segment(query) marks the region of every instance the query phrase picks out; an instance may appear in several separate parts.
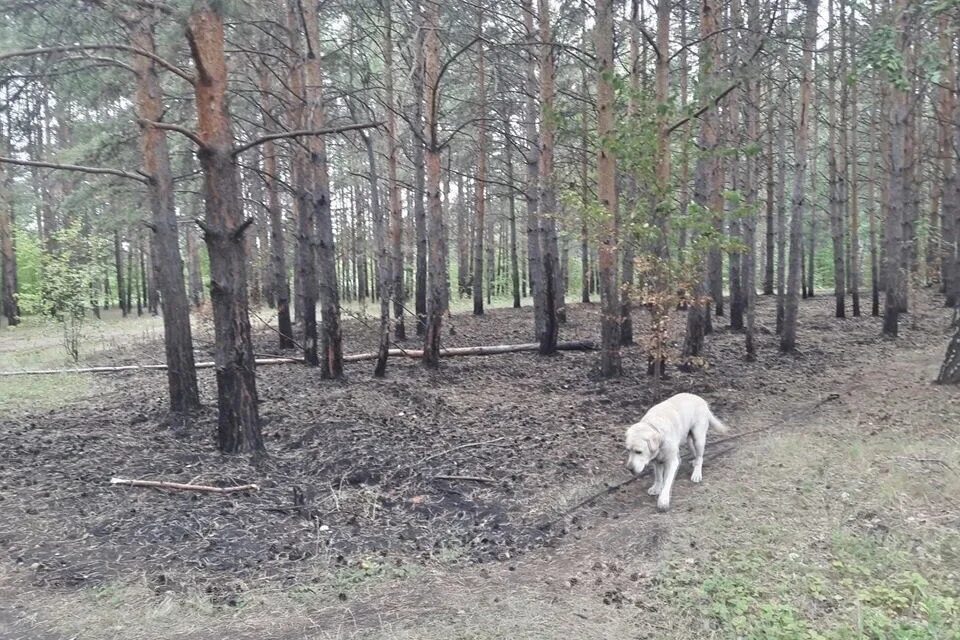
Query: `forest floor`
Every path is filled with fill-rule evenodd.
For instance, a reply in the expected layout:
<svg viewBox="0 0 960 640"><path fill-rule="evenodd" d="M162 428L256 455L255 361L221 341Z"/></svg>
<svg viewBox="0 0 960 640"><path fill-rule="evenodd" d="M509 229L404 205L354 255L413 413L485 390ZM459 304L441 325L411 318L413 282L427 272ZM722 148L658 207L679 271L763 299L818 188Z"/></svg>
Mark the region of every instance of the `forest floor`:
<svg viewBox="0 0 960 640"><path fill-rule="evenodd" d="M875 317L832 319L833 298L822 296L802 303L797 355L777 354L772 299L759 299L759 361L743 362L743 335L721 328L707 339L708 368L691 374L671 370L661 393L691 391L703 395L732 432L709 437L703 485L690 484L688 464L678 474L671 512L657 513L646 478L626 484L622 432L655 402L641 347L624 349L624 378L605 382L596 375L598 354L569 352L548 358L525 354L445 359L438 373L410 361L392 361L386 380L372 379L370 362L347 365L347 382L321 381L318 372L296 365L260 367L258 381L269 457L259 464L219 455L214 448L215 411L204 409L189 430L172 431L166 423L164 374L155 372L0 379L0 639L203 638L403 638L480 640L498 638L959 638L960 623L960 392L933 384L947 341L948 314L938 297L922 296L919 313L906 317L898 341L883 340ZM162 358L158 323L153 319L98 324L85 363L145 363ZM528 309L491 309L484 318L454 314L447 346L528 342L533 318ZM0 370L51 366L58 336L47 327L8 329L0 342ZM257 482L261 491L221 496L110 486L111 476L218 484ZM561 339L597 339L597 307L572 304ZM369 351L373 344L372 320L345 321L346 352ZM212 330L202 316L195 327L200 358L208 359ZM272 331L257 331L257 353L276 354ZM199 371L204 401L215 398L213 371Z"/></svg>

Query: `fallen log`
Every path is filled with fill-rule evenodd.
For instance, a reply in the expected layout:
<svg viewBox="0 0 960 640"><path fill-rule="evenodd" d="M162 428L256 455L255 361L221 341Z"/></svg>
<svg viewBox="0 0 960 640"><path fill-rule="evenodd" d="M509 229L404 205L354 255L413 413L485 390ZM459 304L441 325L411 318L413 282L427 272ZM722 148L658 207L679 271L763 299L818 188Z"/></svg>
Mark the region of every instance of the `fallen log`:
<svg viewBox="0 0 960 640"><path fill-rule="evenodd" d="M219 487L204 485L199 485L162 481L127 479L114 477L110 479L110 484L164 489L192 491L224 494L245 491L256 491L260 489L259 485L255 484L250 484L227 487Z"/></svg>
<svg viewBox="0 0 960 640"><path fill-rule="evenodd" d="M103 366L93 367L10 371L0 372L0 376L68 374L166 370L168 365L161 364L143 365ZM465 347L454 347L441 349L440 357L479 356L538 351L539 347L538 343L524 343L522 344L492 345ZM591 341L558 342L557 351L591 351L596 349L595 343ZM278 357L274 358L259 358L254 361L257 366L284 364L303 364L305 359L293 357ZM423 357L423 350L390 349L388 353L389 357L403 357L418 359ZM343 356L344 362L354 362L374 360L378 357L376 352L371 352ZM204 361L195 363L195 369L208 369L216 367L216 362Z"/></svg>

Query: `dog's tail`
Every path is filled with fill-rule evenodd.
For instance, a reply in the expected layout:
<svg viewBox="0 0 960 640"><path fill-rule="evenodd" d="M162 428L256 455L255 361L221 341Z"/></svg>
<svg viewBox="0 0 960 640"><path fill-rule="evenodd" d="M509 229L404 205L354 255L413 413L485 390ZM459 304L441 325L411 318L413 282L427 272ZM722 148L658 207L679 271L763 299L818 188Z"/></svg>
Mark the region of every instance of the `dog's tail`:
<svg viewBox="0 0 960 640"><path fill-rule="evenodd" d="M709 427L721 433L725 433L729 430L727 426L721 421L708 409Z"/></svg>

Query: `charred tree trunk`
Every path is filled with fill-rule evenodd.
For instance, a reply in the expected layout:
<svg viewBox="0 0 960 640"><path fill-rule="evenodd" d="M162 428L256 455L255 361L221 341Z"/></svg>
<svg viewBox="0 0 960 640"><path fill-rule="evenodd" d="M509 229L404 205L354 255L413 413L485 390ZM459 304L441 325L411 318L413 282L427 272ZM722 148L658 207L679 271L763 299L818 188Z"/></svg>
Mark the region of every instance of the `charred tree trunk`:
<svg viewBox="0 0 960 640"><path fill-rule="evenodd" d="M838 66L834 50L836 46L833 21L835 14L833 0L828 3L829 37L829 75L827 99L829 128L828 147L829 201L829 215L833 254L833 266L835 305L835 315L839 318L845 318L845 285L846 281L843 232L846 206L846 174L844 142L846 137L842 130L843 115L838 119L837 109L836 78L842 71L842 62ZM841 99L841 112L844 106Z"/></svg>
<svg viewBox="0 0 960 640"><path fill-rule="evenodd" d="M197 0L187 20L187 36L197 73L194 84L198 120L199 156L204 178L206 212L203 228L210 258L212 303L214 315L216 372L218 391L218 443L220 450L226 453L250 452L260 456L264 449L259 420L254 357L248 311L246 268L243 235L250 223L242 220L238 171L234 160L232 121L226 104L227 82L223 21L217 5L206 0Z"/></svg>
<svg viewBox="0 0 960 640"><path fill-rule="evenodd" d="M790 240L790 261L785 306L783 330L779 349L783 352L793 352L796 347L796 335L799 306L803 210L805 206L804 191L805 174L807 166L810 115L812 110L813 56L816 41L818 0L805 0L805 12L803 38L802 75L800 90L800 110L795 138L796 145Z"/></svg>
<svg viewBox="0 0 960 640"><path fill-rule="evenodd" d="M413 207L416 248L415 293L415 311L417 319L417 335L424 336L426 331L427 297L427 275L428 245L427 212L424 205L425 191L425 166L424 149L427 133L424 128L424 96L427 91L424 75L426 46L423 40L425 27L418 30L418 41L414 44L413 93L415 98L413 112L413 164L414 176ZM414 1L416 19L423 21L419 0ZM429 3L434 0L424 0ZM439 335L435 338L439 341Z"/></svg>

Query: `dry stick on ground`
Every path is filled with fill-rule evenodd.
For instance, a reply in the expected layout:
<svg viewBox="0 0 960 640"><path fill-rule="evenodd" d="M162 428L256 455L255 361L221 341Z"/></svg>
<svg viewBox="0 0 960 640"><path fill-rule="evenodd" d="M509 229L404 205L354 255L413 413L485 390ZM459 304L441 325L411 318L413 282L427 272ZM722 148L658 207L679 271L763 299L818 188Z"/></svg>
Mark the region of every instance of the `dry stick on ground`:
<svg viewBox="0 0 960 640"><path fill-rule="evenodd" d="M260 489L259 485L255 484L249 484L227 487L220 487L179 483L174 482L143 480L116 478L110 479L110 484L117 485L123 485L137 487L144 487L214 493L224 494L245 491L256 491Z"/></svg>
<svg viewBox="0 0 960 640"><path fill-rule="evenodd" d="M536 343L523 343L525 344L493 345L440 349L440 357L497 355L498 354L537 351L540 346ZM134 365L55 369L0 372L0 376L60 374L79 373L101 373L146 370L166 370L166 365ZM595 349L595 345L592 341L560 342L556 349L571 351L590 351ZM255 365L301 364L305 361L301 358L283 357L281 358L264 358L255 360ZM388 354L392 357L406 356L415 360L423 357L423 350L390 349ZM371 352L344 356L344 362L355 362L376 359L378 354ZM195 369L208 369L216 367L216 362L196 362Z"/></svg>
<svg viewBox="0 0 960 640"><path fill-rule="evenodd" d="M495 479L489 477L473 476L447 475L436 475L431 478L435 480L454 480L471 481L489 483L496 483Z"/></svg>

